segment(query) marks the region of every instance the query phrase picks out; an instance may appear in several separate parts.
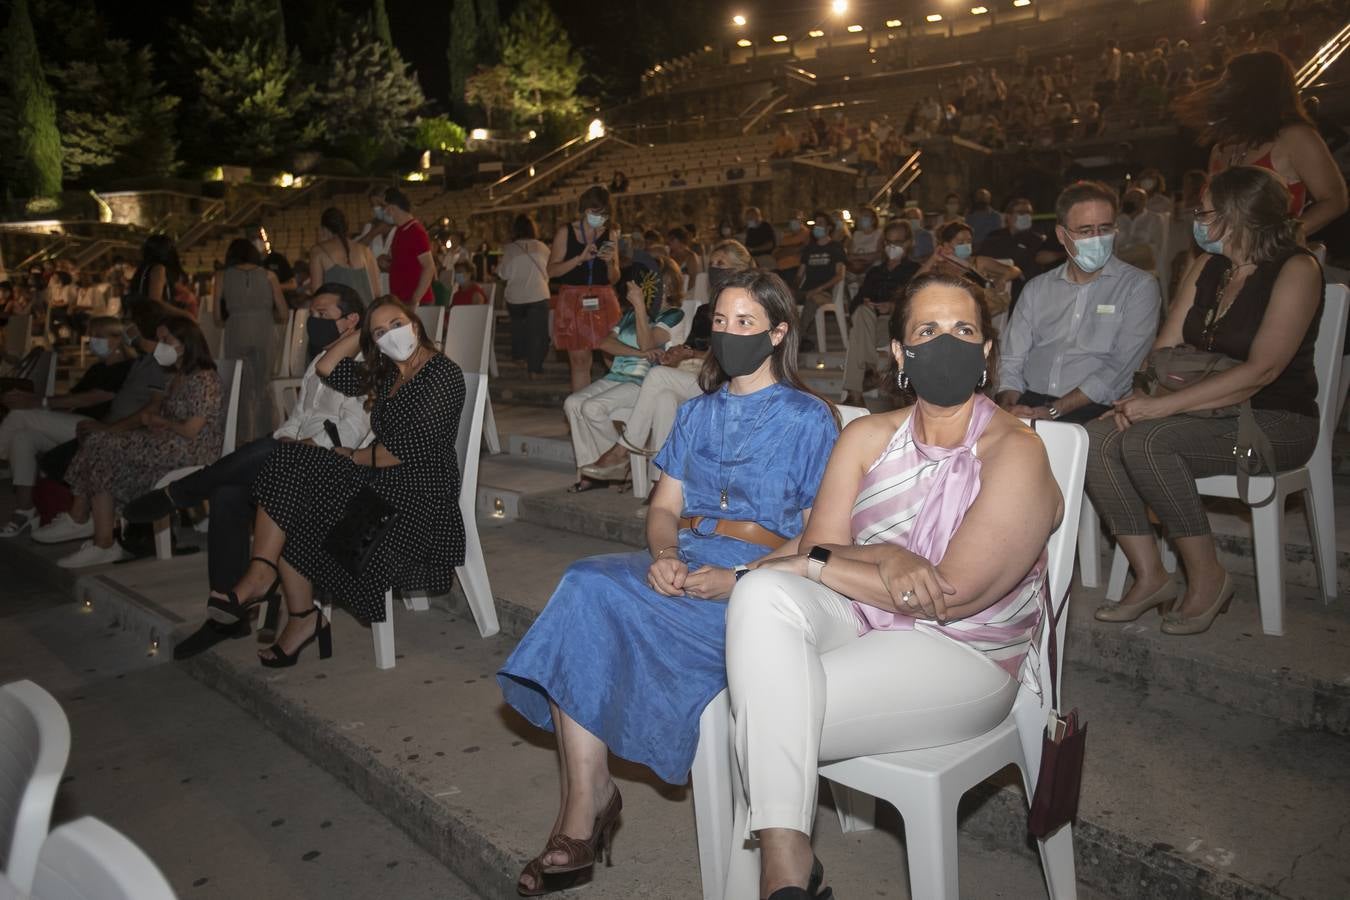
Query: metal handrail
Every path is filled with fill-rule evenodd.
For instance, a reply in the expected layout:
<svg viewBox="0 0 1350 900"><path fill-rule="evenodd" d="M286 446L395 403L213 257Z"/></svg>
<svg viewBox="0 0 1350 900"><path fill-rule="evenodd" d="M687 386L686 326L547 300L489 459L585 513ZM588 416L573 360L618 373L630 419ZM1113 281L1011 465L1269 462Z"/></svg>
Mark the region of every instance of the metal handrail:
<svg viewBox="0 0 1350 900"><path fill-rule="evenodd" d="M922 149L915 151L888 179L869 201L868 205L874 207L882 197L893 190L894 186L901 178L907 174L907 170L912 167L914 171L901 189L902 191L908 188L913 182L919 173L918 168L918 161L922 154Z"/></svg>
<svg viewBox="0 0 1350 900"><path fill-rule="evenodd" d="M581 150L558 161L545 171L536 173L533 165L529 167L531 174L527 180L496 198L489 189L489 200L495 206L521 193L541 181L552 176L565 166L574 164L593 153L612 140L633 146L627 142L607 135L587 142Z"/></svg>
<svg viewBox="0 0 1350 900"><path fill-rule="evenodd" d="M1296 85L1301 90L1306 90L1350 47L1350 23L1343 27L1329 40L1319 47L1296 73Z"/></svg>
<svg viewBox="0 0 1350 900"><path fill-rule="evenodd" d="M534 177L534 170L551 157L563 152L577 143L585 141L587 135L583 134L575 137L535 160L503 176L496 181L488 185L487 189L489 201L495 199L494 194L495 190L523 173L529 173L529 177Z"/></svg>

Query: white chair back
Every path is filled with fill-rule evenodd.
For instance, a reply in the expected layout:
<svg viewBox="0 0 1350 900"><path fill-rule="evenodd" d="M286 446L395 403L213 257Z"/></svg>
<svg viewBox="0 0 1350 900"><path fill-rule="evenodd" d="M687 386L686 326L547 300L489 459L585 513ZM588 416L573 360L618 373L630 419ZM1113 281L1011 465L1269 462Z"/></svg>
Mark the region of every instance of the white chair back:
<svg viewBox="0 0 1350 900"><path fill-rule="evenodd" d="M49 349L45 360L39 366L34 375L34 389L36 394L48 397L54 396L56 391L58 359L59 355L55 349Z"/></svg>
<svg viewBox="0 0 1350 900"><path fill-rule="evenodd" d="M243 364L241 360L233 359L219 360L218 367L224 392L223 401L226 415L223 433L221 457L232 453L236 448L238 413Z"/></svg>
<svg viewBox="0 0 1350 900"><path fill-rule="evenodd" d="M465 373L488 374L488 366L491 355L492 309L489 305L464 305L451 308L444 343L444 354L457 363Z"/></svg>
<svg viewBox="0 0 1350 900"><path fill-rule="evenodd" d="M841 422L841 427L846 427L848 424L856 419L869 414L870 411L866 407L861 407L836 404L836 408L838 412Z"/></svg>
<svg viewBox="0 0 1350 900"><path fill-rule="evenodd" d="M435 346L440 347L444 340L445 330L446 308L438 306L418 306L415 311L427 336Z"/></svg>
<svg viewBox="0 0 1350 900"><path fill-rule="evenodd" d="M291 317L292 325L290 337L283 351L284 356L282 365L283 377L299 377L303 375L307 365L306 357L308 346L308 339L306 326L310 313L307 308L293 310Z"/></svg>
<svg viewBox="0 0 1350 900"><path fill-rule="evenodd" d="M47 837L55 797L69 757L70 731L67 718L55 699L35 683L23 679L0 687L0 868L21 893L30 891L43 844Z"/></svg>
<svg viewBox="0 0 1350 900"><path fill-rule="evenodd" d="M688 298L683 300L681 306L683 317L679 323L672 328L666 346L672 347L684 344L688 337L697 309L706 302Z"/></svg>
<svg viewBox="0 0 1350 900"><path fill-rule="evenodd" d="M1318 376L1319 442L1318 449L1329 453L1340 410L1346 394L1346 383L1342 376L1345 333L1350 309L1350 289L1344 284L1326 285L1318 336L1314 350L1314 366Z"/></svg>
<svg viewBox="0 0 1350 900"><path fill-rule="evenodd" d="M22 359L28 352L31 342L31 313L12 314L6 323L5 332L5 355L17 359Z"/></svg>
<svg viewBox="0 0 1350 900"><path fill-rule="evenodd" d="M708 302L710 298L709 295L709 276L706 271L700 273L694 278L692 287L689 296L699 304Z"/></svg>
<svg viewBox="0 0 1350 900"><path fill-rule="evenodd" d="M175 900L176 896L162 872L144 852L117 830L92 817L85 817L53 830L43 846L32 890L32 900Z"/></svg>

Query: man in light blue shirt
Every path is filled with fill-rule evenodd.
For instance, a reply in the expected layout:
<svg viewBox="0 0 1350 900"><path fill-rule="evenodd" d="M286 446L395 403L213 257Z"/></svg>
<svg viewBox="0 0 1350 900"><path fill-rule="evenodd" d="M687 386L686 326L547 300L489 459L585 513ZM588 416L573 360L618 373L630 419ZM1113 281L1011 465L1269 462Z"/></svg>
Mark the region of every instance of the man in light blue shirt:
<svg viewBox="0 0 1350 900"><path fill-rule="evenodd" d="M1069 255L1067 262L1027 282L1001 338L998 403L1013 414L1032 419L1058 419L1081 423L1097 418L1130 393L1133 374L1146 356L1156 336L1160 304L1159 285L1151 275L1113 256L1118 201L1115 192L1099 182L1078 182L1063 190L1056 203L1057 235Z"/></svg>

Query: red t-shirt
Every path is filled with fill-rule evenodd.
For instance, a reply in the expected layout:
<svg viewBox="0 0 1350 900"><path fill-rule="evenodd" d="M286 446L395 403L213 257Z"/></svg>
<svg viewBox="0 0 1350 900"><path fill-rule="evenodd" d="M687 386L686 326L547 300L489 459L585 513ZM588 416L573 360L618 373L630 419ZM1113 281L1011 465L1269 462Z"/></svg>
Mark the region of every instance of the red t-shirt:
<svg viewBox="0 0 1350 900"><path fill-rule="evenodd" d="M481 301L485 303L487 299L485 293L477 283L471 282L455 290L452 297L451 306L472 305Z"/></svg>
<svg viewBox="0 0 1350 900"><path fill-rule="evenodd" d="M395 228L390 250L389 288L391 293L406 303L413 305L431 304L434 298L429 284L422 297L413 298L421 273L420 255L431 252L431 243L428 233L418 220L412 219L403 225Z"/></svg>

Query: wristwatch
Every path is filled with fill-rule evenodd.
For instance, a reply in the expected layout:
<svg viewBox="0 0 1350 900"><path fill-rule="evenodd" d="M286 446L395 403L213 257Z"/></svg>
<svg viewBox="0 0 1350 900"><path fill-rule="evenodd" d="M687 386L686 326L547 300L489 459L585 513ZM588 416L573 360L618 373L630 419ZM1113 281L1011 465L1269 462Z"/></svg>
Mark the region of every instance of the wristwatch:
<svg viewBox="0 0 1350 900"><path fill-rule="evenodd" d="M733 568L734 577L737 582L743 577L751 571L746 565L738 565Z"/></svg>
<svg viewBox="0 0 1350 900"><path fill-rule="evenodd" d="M1056 420L1060 417L1060 413L1054 405L1048 405L1046 408L1052 420Z"/></svg>
<svg viewBox="0 0 1350 900"><path fill-rule="evenodd" d="M820 546L813 546L808 553L807 568L807 574L810 579L818 583L822 581L823 570L828 563L832 554L830 550Z"/></svg>

